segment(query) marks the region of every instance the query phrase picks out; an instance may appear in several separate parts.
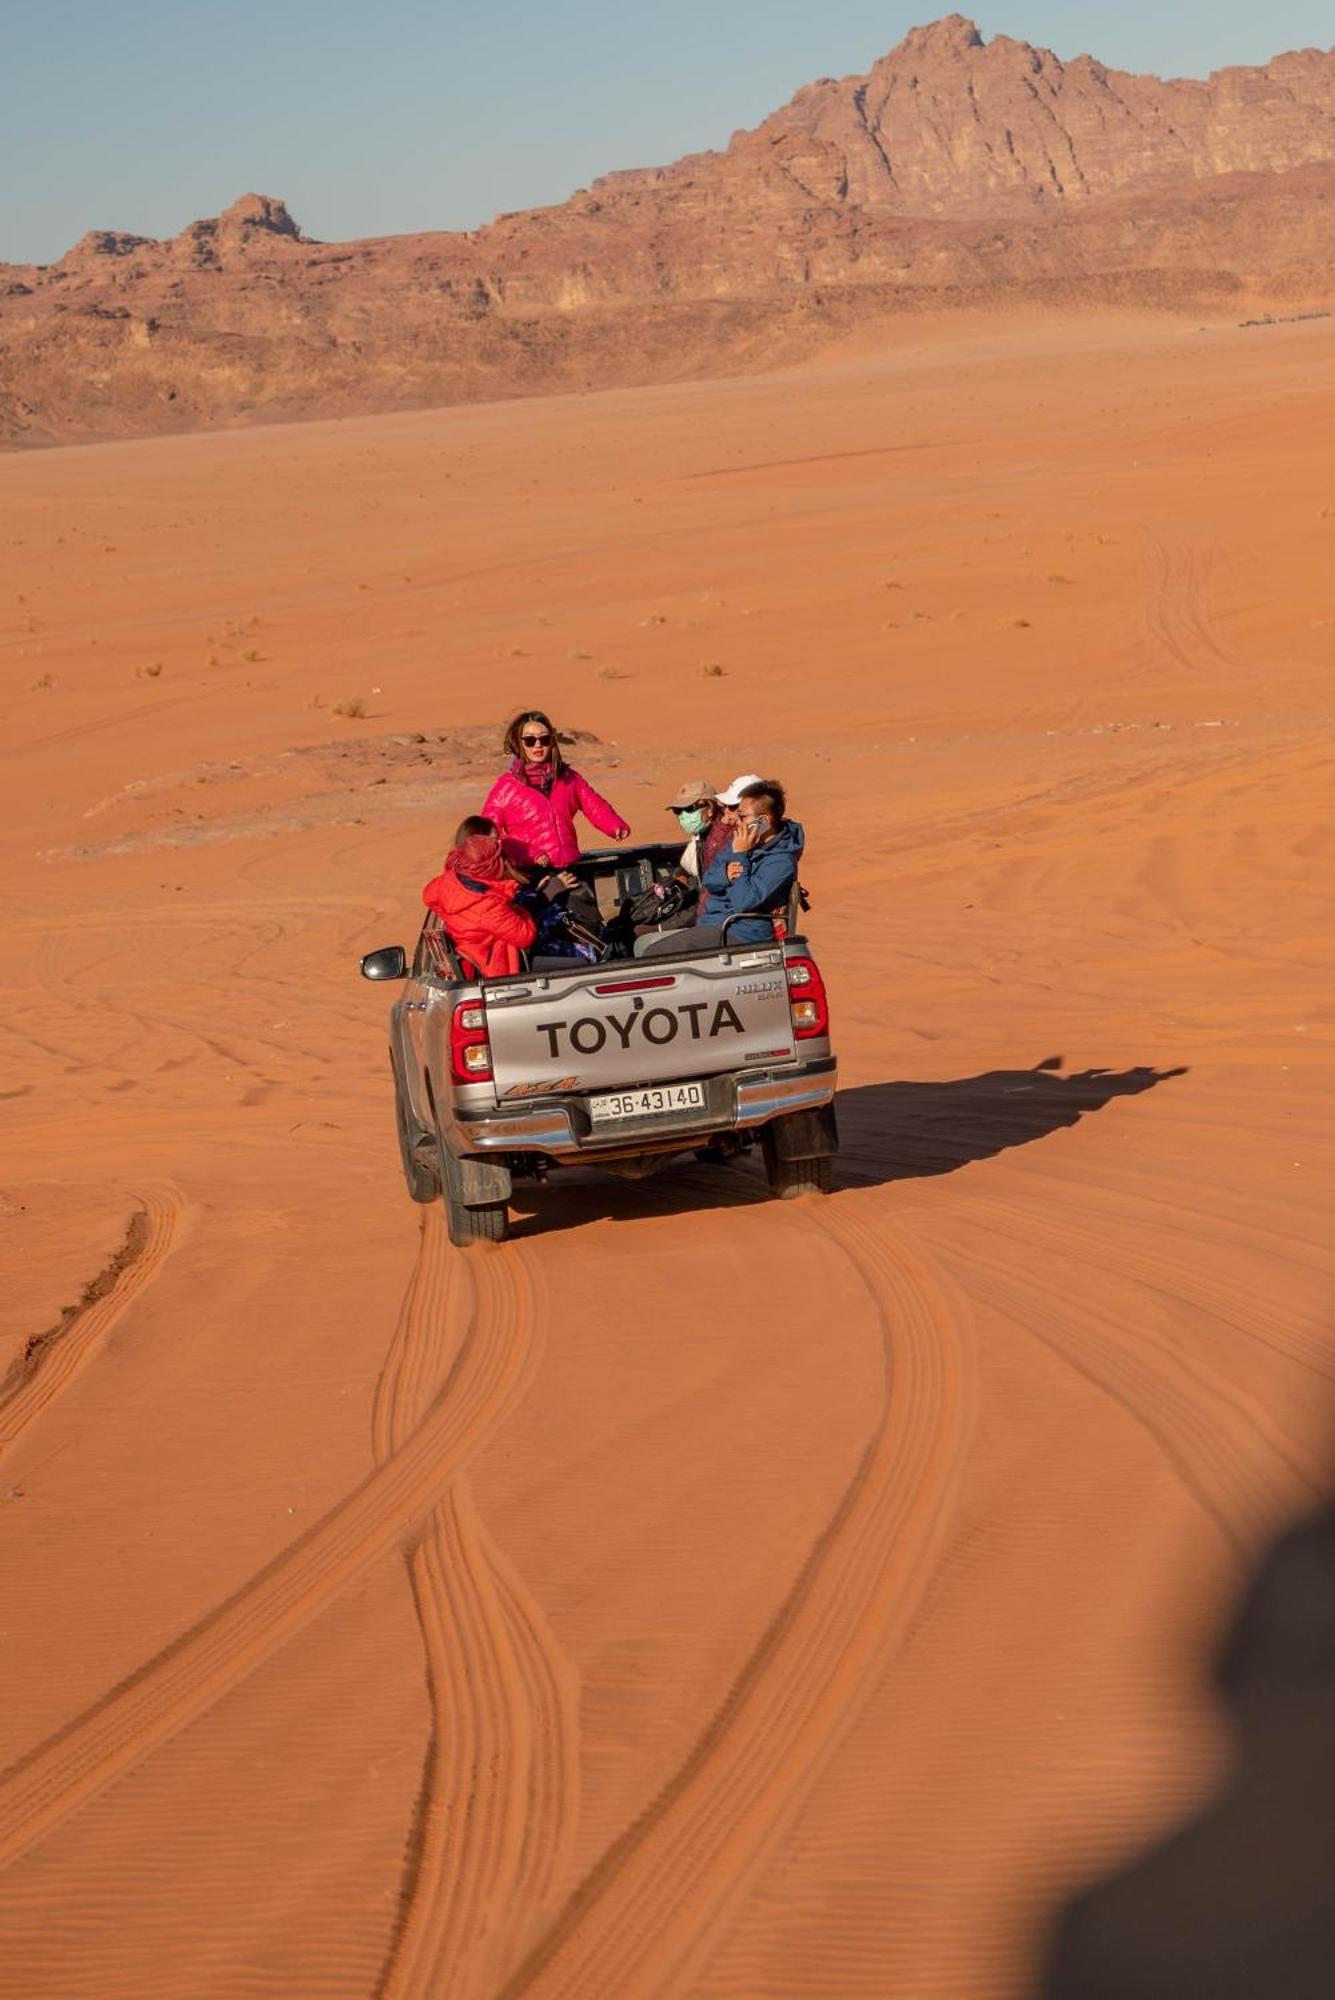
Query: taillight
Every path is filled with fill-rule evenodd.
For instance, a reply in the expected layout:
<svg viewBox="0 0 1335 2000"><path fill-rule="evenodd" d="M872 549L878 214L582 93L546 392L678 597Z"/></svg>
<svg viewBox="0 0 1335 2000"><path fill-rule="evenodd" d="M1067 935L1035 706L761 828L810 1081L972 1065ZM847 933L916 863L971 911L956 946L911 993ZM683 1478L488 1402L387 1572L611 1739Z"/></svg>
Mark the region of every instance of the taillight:
<svg viewBox="0 0 1335 2000"><path fill-rule="evenodd" d="M493 1074L492 1059L489 1045L484 1006L478 1001L464 1001L455 1006L451 1021L451 1071L454 1081L464 1083L491 1079Z"/></svg>
<svg viewBox="0 0 1335 2000"><path fill-rule="evenodd" d="M786 970L791 1014L796 1039L826 1036L829 1029L828 1001L822 977L814 960L808 957L796 957L787 961Z"/></svg>

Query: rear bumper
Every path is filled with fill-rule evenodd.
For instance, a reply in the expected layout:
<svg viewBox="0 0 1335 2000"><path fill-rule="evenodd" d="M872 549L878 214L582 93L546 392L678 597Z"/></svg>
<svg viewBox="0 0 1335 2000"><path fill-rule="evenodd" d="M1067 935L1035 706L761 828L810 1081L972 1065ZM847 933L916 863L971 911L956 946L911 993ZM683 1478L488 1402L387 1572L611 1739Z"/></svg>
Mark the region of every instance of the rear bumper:
<svg viewBox="0 0 1335 2000"><path fill-rule="evenodd" d="M574 1096L471 1114L461 1107L453 1107L444 1126L448 1143L460 1154L535 1152L556 1160L586 1160L689 1148L722 1133L752 1130L778 1117L825 1106L833 1100L837 1086L837 1066L834 1057L821 1057L799 1068L756 1075L705 1078L706 1104L702 1109L634 1120L595 1132L583 1099Z"/></svg>

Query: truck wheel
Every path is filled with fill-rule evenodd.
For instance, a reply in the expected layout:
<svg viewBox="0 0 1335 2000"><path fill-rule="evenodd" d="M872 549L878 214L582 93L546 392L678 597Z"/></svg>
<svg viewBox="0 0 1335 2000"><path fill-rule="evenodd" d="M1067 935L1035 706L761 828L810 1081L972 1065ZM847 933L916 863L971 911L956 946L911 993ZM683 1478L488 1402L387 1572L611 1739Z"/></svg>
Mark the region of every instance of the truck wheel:
<svg viewBox="0 0 1335 2000"><path fill-rule="evenodd" d="M813 1111L798 1112L773 1120L762 1127L760 1137L767 1180L771 1193L782 1200L807 1193L829 1194L832 1186L833 1156L838 1147L838 1129L832 1104Z"/></svg>
<svg viewBox="0 0 1335 2000"><path fill-rule="evenodd" d="M792 1199L807 1193L830 1194L832 1186L833 1162L829 1157L795 1160L773 1159L767 1146L764 1150L767 1180L771 1192L777 1199Z"/></svg>
<svg viewBox="0 0 1335 2000"><path fill-rule="evenodd" d="M438 1155L430 1140L416 1131L408 1106L397 1063L391 1049L390 1060L394 1079L396 1132L405 1182L411 1199L418 1204L430 1204L441 1194L441 1186Z"/></svg>
<svg viewBox="0 0 1335 2000"><path fill-rule="evenodd" d="M508 1196L512 1185L509 1171L496 1163L457 1157L444 1147L443 1202L450 1241L459 1248L482 1242L501 1243L509 1234Z"/></svg>
<svg viewBox="0 0 1335 2000"><path fill-rule="evenodd" d="M494 1203L469 1208L447 1196L445 1200L447 1228L451 1243L458 1247L466 1247L479 1242L499 1243L505 1241L509 1233L509 1219L508 1204Z"/></svg>

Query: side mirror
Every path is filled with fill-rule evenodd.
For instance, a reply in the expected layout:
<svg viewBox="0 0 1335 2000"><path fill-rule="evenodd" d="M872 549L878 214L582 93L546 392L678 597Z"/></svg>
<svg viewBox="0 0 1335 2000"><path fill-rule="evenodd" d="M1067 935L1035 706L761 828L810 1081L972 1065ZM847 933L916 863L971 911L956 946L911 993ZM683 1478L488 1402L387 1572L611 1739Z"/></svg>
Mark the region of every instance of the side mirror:
<svg viewBox="0 0 1335 2000"><path fill-rule="evenodd" d="M363 977L373 981L390 981L401 980L407 976L407 958L404 948L398 945L379 949L363 957L360 962L360 970Z"/></svg>

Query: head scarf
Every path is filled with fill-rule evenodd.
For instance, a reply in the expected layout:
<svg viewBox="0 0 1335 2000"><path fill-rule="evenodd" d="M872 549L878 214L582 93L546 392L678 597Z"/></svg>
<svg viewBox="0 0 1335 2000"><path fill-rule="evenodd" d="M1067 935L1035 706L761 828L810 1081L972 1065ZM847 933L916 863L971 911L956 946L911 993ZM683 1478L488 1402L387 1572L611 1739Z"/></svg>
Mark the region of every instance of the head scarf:
<svg viewBox="0 0 1335 2000"><path fill-rule="evenodd" d="M494 836L486 835L471 835L447 854L445 866L459 875L480 882L496 882L505 879L505 870L500 840Z"/></svg>

